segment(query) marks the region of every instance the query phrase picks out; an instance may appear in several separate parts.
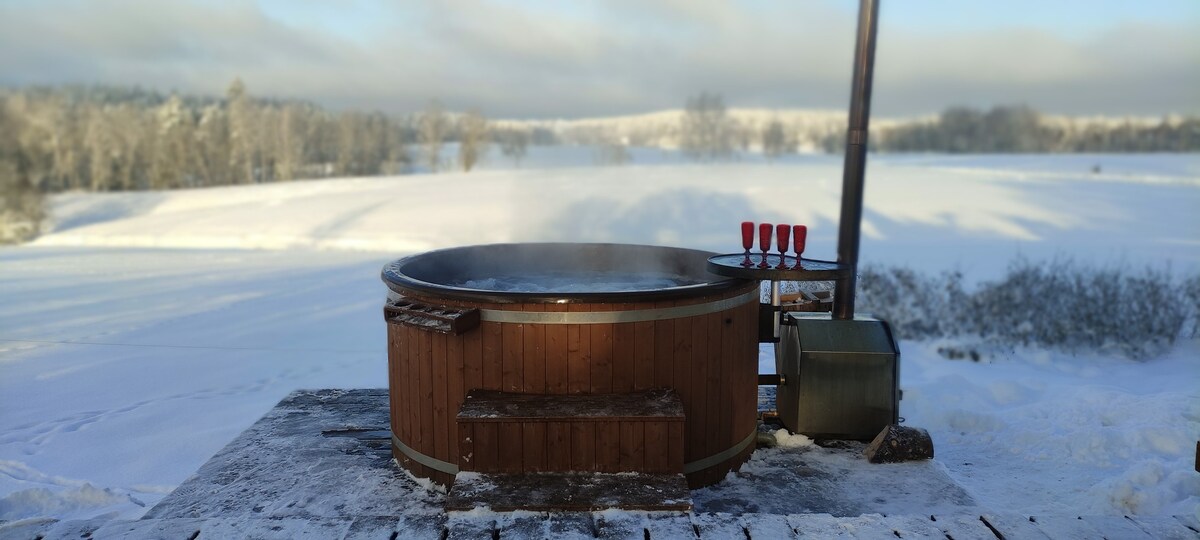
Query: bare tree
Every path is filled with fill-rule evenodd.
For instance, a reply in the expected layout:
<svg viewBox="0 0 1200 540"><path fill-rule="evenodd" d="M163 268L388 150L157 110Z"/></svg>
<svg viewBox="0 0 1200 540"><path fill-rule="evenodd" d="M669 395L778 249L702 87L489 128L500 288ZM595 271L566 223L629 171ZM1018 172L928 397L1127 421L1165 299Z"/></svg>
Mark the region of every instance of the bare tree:
<svg viewBox="0 0 1200 540"><path fill-rule="evenodd" d="M441 149L449 128L449 121L439 101L435 100L430 102L426 110L421 113L418 120L418 133L419 141L424 150L424 160L431 171L437 171L441 162Z"/></svg>
<svg viewBox="0 0 1200 540"><path fill-rule="evenodd" d="M782 122L777 119L770 122L762 132L762 144L763 154L769 159L775 159L787 152L787 141Z"/></svg>
<svg viewBox="0 0 1200 540"><path fill-rule="evenodd" d="M233 183L252 183L256 181L256 173L255 152L258 139L255 128L254 111L244 84L239 78L234 80L227 92L227 104L229 120L230 146L230 163L233 174Z"/></svg>
<svg viewBox="0 0 1200 540"><path fill-rule="evenodd" d="M488 121L477 109L471 109L459 118L458 122L459 140L459 163L464 171L470 171L477 163L486 149L488 132Z"/></svg>
<svg viewBox="0 0 1200 540"><path fill-rule="evenodd" d="M681 124L681 147L686 154L694 159L710 159L727 158L733 154L733 123L727 113L723 98L718 94L703 92L699 96L688 97Z"/></svg>
<svg viewBox="0 0 1200 540"><path fill-rule="evenodd" d="M521 129L510 129L499 133L498 137L502 154L509 158L513 159L515 166L519 168L521 161L526 155L531 136L527 130Z"/></svg>

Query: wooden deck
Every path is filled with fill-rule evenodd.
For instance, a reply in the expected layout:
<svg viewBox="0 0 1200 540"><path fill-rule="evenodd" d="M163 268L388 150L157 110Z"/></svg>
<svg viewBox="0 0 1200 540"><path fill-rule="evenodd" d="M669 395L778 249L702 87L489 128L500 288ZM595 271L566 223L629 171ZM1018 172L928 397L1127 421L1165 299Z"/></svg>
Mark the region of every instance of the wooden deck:
<svg viewBox="0 0 1200 540"><path fill-rule="evenodd" d="M445 495L425 490L399 470L390 457L386 390L305 390L291 395L209 461L192 477L138 520L70 520L36 519L0 524L0 539L167 539L190 540L212 538L317 539L525 539L529 538L682 539L900 538L1007 539L1041 538L1200 539L1200 524L1194 517L1052 516L992 513L977 507L940 503L942 509L923 515L884 515L870 509L838 515L800 511L727 513L703 507L703 497L692 491L696 512L620 512L508 513L484 511L444 512ZM797 481L819 482L820 477L809 475ZM930 493L907 493L905 497L928 497Z"/></svg>
<svg viewBox="0 0 1200 540"><path fill-rule="evenodd" d="M1200 539L1200 524L1187 516L1149 518L1113 516L1056 517L1030 517L1015 515L897 516L870 515L838 518L824 514L785 515L769 514L643 514L579 513L499 515L481 518L472 514L450 514L389 517L369 516L354 518L183 518L112 521L87 520L58 522L47 520L0 525L1 539L135 539L194 540L198 538L245 538L290 540L296 538L360 540L423 539L437 540L540 539L571 538L629 540L660 539L784 540L802 538L890 539L901 538L951 538L956 540L1037 539Z"/></svg>

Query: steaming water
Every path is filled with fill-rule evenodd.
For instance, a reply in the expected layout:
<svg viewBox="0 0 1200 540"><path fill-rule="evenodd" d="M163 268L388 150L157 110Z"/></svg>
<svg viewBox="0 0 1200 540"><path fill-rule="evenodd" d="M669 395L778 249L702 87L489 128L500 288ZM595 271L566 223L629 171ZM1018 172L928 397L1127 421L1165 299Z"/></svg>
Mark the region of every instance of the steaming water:
<svg viewBox="0 0 1200 540"><path fill-rule="evenodd" d="M563 293L606 292L621 292L653 290L699 284L704 282L669 274L637 272L583 272L506 275L449 284L453 286L472 289L505 292Z"/></svg>

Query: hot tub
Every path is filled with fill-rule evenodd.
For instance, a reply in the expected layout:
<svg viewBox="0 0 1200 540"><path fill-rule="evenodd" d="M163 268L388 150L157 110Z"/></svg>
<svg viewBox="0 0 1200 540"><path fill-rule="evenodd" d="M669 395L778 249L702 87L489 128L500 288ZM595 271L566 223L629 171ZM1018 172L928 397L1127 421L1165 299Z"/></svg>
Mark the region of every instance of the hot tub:
<svg viewBox="0 0 1200 540"><path fill-rule="evenodd" d="M637 245L548 243L544 244L501 244L453 248L414 255L386 264L381 276L388 287L388 364L393 455L411 473L448 485L469 455L462 455L455 416L468 392L475 389L537 394L609 394L661 388L674 389L685 410L683 469L692 488L713 483L746 460L753 449L756 424L759 282L726 278L707 272L705 262L712 253L686 249Z"/></svg>

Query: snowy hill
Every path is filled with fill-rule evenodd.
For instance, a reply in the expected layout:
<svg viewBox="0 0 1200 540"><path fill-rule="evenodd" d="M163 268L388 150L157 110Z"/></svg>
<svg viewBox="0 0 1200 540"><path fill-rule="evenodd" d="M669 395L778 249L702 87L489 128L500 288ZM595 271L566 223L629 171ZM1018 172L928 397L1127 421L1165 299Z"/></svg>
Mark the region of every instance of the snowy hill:
<svg viewBox="0 0 1200 540"><path fill-rule="evenodd" d="M686 164L656 150L637 153L631 167L587 167L587 150L566 147L534 150L520 170L493 156L490 169L466 173L333 180L165 192L57 195L52 200L55 228L32 245L0 248L0 481L0 521L43 515L62 518L137 517L293 389L386 386L380 267L399 255L445 246L495 242L553 240L657 243L726 251L737 249L737 222L744 220L808 223L813 230L808 256L833 259L840 186L840 159L797 156L773 164L754 160L713 165ZM1200 418L1200 347L1188 340L1165 357L1142 363L1113 358L1018 349L980 363L946 360L935 352L940 343L903 342L901 414L909 424L929 428L937 445L937 462L982 505L999 511L1062 514L1194 514L1200 511L1200 478L1191 469ZM990 278L1018 254L1036 259L1063 255L1102 264L1171 265L1175 272L1200 271L1200 159L1196 156L900 156L870 158L862 261L906 265L929 271L961 268L973 279Z"/></svg>

